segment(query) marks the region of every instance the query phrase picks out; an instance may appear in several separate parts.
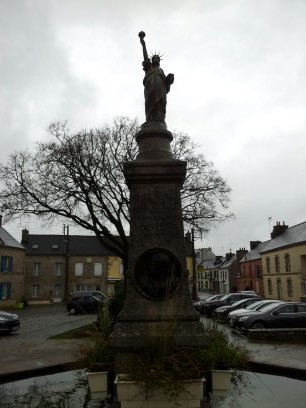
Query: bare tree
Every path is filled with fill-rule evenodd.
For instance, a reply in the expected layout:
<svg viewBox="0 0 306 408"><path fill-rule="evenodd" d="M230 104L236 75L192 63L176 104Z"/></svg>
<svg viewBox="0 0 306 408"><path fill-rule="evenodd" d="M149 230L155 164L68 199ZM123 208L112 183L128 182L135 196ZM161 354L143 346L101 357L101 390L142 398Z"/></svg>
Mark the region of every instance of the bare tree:
<svg viewBox="0 0 306 408"><path fill-rule="evenodd" d="M105 126L101 129L85 130L71 135L66 123L56 122L51 124L48 130L52 137L52 141L45 143L41 142L37 143L35 152L23 151L13 153L5 165L0 165L0 175L4 185L0 193L0 210L4 215L6 220L11 220L26 214L33 214L52 221L55 217L63 217L92 232L110 249L121 258L126 266L128 250L129 210L129 193L123 173L123 162L135 160L138 151L134 136L138 129L138 121L123 117L114 120L112 126ZM206 233L213 225L221 222L232 215L227 212L230 189L213 165L205 159L204 155L196 153L196 146L185 133L175 133L172 147L174 158L187 161L187 175L181 194L182 198L183 218L186 225L202 233Z"/></svg>

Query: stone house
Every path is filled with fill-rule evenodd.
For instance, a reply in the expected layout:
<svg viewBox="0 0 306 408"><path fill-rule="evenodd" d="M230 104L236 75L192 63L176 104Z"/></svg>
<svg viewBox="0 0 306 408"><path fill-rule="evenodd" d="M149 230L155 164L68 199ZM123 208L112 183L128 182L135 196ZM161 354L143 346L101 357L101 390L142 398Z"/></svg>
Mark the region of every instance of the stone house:
<svg viewBox="0 0 306 408"><path fill-rule="evenodd" d="M262 264L261 251L265 249L266 242L256 241L250 241L250 251L241 258L240 265L240 270L237 275L237 291L248 290L254 290L260 296L264 297L263 277L262 268Z"/></svg>
<svg viewBox="0 0 306 408"><path fill-rule="evenodd" d="M108 287L108 269L110 264L114 266L110 269L114 272L116 268L113 263L114 254L109 250L94 236L64 235L35 235L31 234L26 230L22 230L22 243L26 249L25 266L25 297L31 303L63 302L72 291L97 290L107 294L111 291ZM115 273L113 273L110 284L112 287L115 277Z"/></svg>
<svg viewBox="0 0 306 408"><path fill-rule="evenodd" d="M260 252L262 257L263 279L264 293L266 298L274 298L289 301L295 301L306 300L306 222L290 227L284 223L277 222L271 234L271 240L267 242L263 250Z"/></svg>
<svg viewBox="0 0 306 408"><path fill-rule="evenodd" d="M204 262L205 261L215 260L216 256L213 252L210 247L206 248L201 248L197 249L195 255L196 255L196 259L197 287L198 291L208 291L209 289L209 283L208 274L205 273Z"/></svg>
<svg viewBox="0 0 306 408"><path fill-rule="evenodd" d="M2 227L2 216L0 216L0 293L0 305L10 305L23 298L24 284L24 270L25 248Z"/></svg>
<svg viewBox="0 0 306 408"><path fill-rule="evenodd" d="M224 258L220 256L215 256L215 258L202 261L199 266L199 273L202 273L203 273L203 278L201 282L200 280L202 287L200 288L213 293L220 293L219 276L219 269L224 260ZM201 272L201 267L203 270L203 272Z"/></svg>
<svg viewBox="0 0 306 408"><path fill-rule="evenodd" d="M123 264L121 258L116 256L108 249L94 236L70 235L56 235L30 234L26 229L22 231L22 243L25 248L24 272L24 294L29 303L63 302L72 291L99 290L111 297L123 281ZM192 283L193 260L192 243L186 237L186 258L187 272L190 283Z"/></svg>
<svg viewBox="0 0 306 408"><path fill-rule="evenodd" d="M219 278L219 285L221 293L229 293L237 291L237 277L240 273L240 261L243 257L248 251L244 248L240 248L240 249L236 251L236 254L232 253L227 253L225 257L225 261L220 265Z"/></svg>

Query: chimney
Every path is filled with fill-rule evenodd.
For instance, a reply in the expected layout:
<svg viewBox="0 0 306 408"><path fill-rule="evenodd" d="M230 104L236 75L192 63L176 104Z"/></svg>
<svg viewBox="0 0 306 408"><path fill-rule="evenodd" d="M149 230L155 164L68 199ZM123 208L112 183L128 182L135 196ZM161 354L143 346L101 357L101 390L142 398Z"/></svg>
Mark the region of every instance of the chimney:
<svg viewBox="0 0 306 408"><path fill-rule="evenodd" d="M250 241L250 250L252 250L256 248L262 241Z"/></svg>
<svg viewBox="0 0 306 408"><path fill-rule="evenodd" d="M244 256L246 255L248 251L244 248L240 248L240 249L236 251L236 256L238 261L240 261L243 257Z"/></svg>
<svg viewBox="0 0 306 408"><path fill-rule="evenodd" d="M27 229L23 229L22 232L22 237L21 244L26 245L28 242L29 231Z"/></svg>
<svg viewBox="0 0 306 408"><path fill-rule="evenodd" d="M0 215L0 227L2 227L2 221L3 217L4 216Z"/></svg>
<svg viewBox="0 0 306 408"><path fill-rule="evenodd" d="M276 224L273 228L273 230L271 234L271 239L272 239L280 235L286 230L288 229L288 225L285 225L285 224L284 220L282 225L280 222L276 222Z"/></svg>
<svg viewBox="0 0 306 408"><path fill-rule="evenodd" d="M233 254L230 252L231 253L226 253L225 257L227 262L229 259L230 261L230 257L231 258Z"/></svg>
<svg viewBox="0 0 306 408"><path fill-rule="evenodd" d="M214 264L217 265L221 263L222 261L222 256L217 256L216 255Z"/></svg>

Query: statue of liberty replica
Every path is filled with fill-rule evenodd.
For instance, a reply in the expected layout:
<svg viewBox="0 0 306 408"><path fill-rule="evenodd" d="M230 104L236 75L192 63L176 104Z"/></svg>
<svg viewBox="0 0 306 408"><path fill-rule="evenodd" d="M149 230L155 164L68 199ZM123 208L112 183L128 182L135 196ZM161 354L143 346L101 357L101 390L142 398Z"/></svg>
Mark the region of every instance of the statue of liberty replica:
<svg viewBox="0 0 306 408"><path fill-rule="evenodd" d="M166 94L170 91L170 87L174 81L174 76L172 73L165 76L164 72L160 67L160 56L157 54L152 55L149 59L145 42L144 40L145 34L142 30L139 34L140 41L143 49L143 57L144 59L142 63L145 74L143 82L144 88L145 104L146 122L148 127L150 122L160 122L165 124L166 109L167 99Z"/></svg>

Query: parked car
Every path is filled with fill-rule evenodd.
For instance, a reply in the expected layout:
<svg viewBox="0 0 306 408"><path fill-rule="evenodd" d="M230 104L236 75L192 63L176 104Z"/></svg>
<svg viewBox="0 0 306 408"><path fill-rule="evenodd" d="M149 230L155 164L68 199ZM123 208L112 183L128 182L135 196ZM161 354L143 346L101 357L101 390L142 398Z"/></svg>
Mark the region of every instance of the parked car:
<svg viewBox="0 0 306 408"><path fill-rule="evenodd" d="M227 317L230 312L243 308L258 302L258 299L262 299L258 297L253 297L245 299L242 299L236 302L231 305L226 305L216 308L213 313L213 317L217 318L219 320L227 320Z"/></svg>
<svg viewBox="0 0 306 408"><path fill-rule="evenodd" d="M104 301L97 298L95 297L96 296L79 294L75 296L68 300L67 305L67 310L70 314L83 313L97 313L99 309L103 307L105 303Z"/></svg>
<svg viewBox="0 0 306 408"><path fill-rule="evenodd" d="M104 302L105 303L108 301L107 296L100 291L94 290L92 291L78 291L72 292L70 297L83 296L93 296L98 299Z"/></svg>
<svg viewBox="0 0 306 408"><path fill-rule="evenodd" d="M263 308L268 305L274 303L279 303L283 301L271 299L263 299L261 300L257 301L252 304L247 306L244 308L238 309L233 311L228 314L228 320L229 324L233 318L233 323L237 316L248 313L255 313Z"/></svg>
<svg viewBox="0 0 306 408"><path fill-rule="evenodd" d="M217 300L224 296L224 294L218 294L211 296L208 298L207 299L199 300L193 303L194 308L199 312L200 312L201 305L206 302L212 301L213 300Z"/></svg>
<svg viewBox="0 0 306 408"><path fill-rule="evenodd" d="M226 295L225 295L218 300L213 300L209 302L206 302L202 304L200 309L200 313L204 314L208 317L212 316L213 311L219 307L227 305L231 305L236 302L240 300L250 298L255 298L253 297L259 298L259 296L251 294L239 293L231 293Z"/></svg>
<svg viewBox="0 0 306 408"><path fill-rule="evenodd" d="M280 303L276 303L268 305L256 313L240 315L235 323L238 330L245 331L251 329L274 328L306 328L306 304L298 302L284 302Z"/></svg>
<svg viewBox="0 0 306 408"><path fill-rule="evenodd" d="M18 316L18 315L4 311L0 310L0 333L10 333L16 331L18 331L20 327L20 320Z"/></svg>
<svg viewBox="0 0 306 408"><path fill-rule="evenodd" d="M244 293L257 295L256 291L252 290L245 290L243 291L238 291L238 293Z"/></svg>

